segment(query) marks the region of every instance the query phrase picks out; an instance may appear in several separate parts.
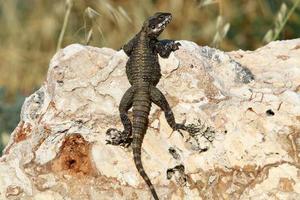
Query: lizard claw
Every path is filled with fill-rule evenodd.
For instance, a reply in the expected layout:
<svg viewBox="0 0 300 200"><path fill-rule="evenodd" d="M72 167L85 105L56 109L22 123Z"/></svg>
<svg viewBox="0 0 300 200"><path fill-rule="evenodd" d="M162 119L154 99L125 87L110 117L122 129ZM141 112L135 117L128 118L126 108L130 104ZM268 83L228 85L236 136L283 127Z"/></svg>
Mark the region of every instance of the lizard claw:
<svg viewBox="0 0 300 200"><path fill-rule="evenodd" d="M182 46L181 43L177 42L175 44L177 47Z"/></svg>
<svg viewBox="0 0 300 200"><path fill-rule="evenodd" d="M175 130L179 132L179 133L182 137L183 139L184 136L181 130L185 130L185 125L183 124L176 124L175 129Z"/></svg>
<svg viewBox="0 0 300 200"><path fill-rule="evenodd" d="M173 127L173 131L169 137L169 138L173 135L174 131L180 132L179 133L182 137L183 139L184 137L184 136L181 130L185 130L185 126L182 122L182 124L176 124L174 128Z"/></svg>
<svg viewBox="0 0 300 200"><path fill-rule="evenodd" d="M175 51L179 49L179 45L180 46L182 45L178 42L175 43L175 41L172 45L172 50Z"/></svg>
<svg viewBox="0 0 300 200"><path fill-rule="evenodd" d="M172 51L175 51L179 49L179 45L180 46L182 45L178 42L175 43L175 41L170 41L170 42L166 44L166 49L168 49Z"/></svg>
<svg viewBox="0 0 300 200"><path fill-rule="evenodd" d="M172 51L175 51L179 49L179 45L180 46L182 45L178 42L175 43L175 41L173 41L170 43L170 47Z"/></svg>

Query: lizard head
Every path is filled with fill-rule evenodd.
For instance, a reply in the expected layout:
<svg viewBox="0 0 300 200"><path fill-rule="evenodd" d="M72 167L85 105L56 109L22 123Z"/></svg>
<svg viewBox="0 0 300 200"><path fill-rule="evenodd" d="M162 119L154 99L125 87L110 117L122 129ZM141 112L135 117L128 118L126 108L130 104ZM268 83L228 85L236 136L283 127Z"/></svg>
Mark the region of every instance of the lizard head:
<svg viewBox="0 0 300 200"><path fill-rule="evenodd" d="M146 32L147 36L156 38L157 37L161 34L167 25L171 21L172 17L171 13L156 12L154 15L150 17L144 22L142 30Z"/></svg>

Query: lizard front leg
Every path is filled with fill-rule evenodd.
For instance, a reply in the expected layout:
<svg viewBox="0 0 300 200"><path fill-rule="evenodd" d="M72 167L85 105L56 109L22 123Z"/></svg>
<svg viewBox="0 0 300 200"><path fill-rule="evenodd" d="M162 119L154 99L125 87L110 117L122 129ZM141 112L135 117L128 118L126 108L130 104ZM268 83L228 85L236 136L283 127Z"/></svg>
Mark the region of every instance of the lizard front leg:
<svg viewBox="0 0 300 200"><path fill-rule="evenodd" d="M125 44L122 48L128 57L129 56L130 56L132 52L133 48L133 47L135 44L137 39L137 35L135 35L129 42Z"/></svg>
<svg viewBox="0 0 300 200"><path fill-rule="evenodd" d="M108 129L106 133L109 137L109 138L110 139L106 140L107 144L118 145L122 146L127 147L131 144L132 140L132 125L130 120L128 116L128 110L132 107L133 99L133 89L132 87L127 90L123 96L119 105L119 109L121 121L124 127L124 131L119 131L113 128Z"/></svg>
<svg viewBox="0 0 300 200"><path fill-rule="evenodd" d="M160 40L162 41L157 41L155 44L155 48L154 46L156 53L158 53L161 57L165 58L168 58L171 52L174 51L178 50L181 45L179 42L175 42L174 40Z"/></svg>

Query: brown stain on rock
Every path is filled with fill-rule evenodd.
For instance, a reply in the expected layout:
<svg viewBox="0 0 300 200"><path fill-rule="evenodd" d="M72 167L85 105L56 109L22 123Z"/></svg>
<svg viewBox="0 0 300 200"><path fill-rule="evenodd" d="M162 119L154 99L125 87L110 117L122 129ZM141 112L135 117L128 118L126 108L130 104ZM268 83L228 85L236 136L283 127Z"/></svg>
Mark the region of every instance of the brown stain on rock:
<svg viewBox="0 0 300 200"><path fill-rule="evenodd" d="M57 158L52 161L51 163L51 167L54 172L58 172L65 171L69 174L72 175L86 175L95 176L97 175L97 171L94 166L92 161L91 154L91 144L84 139L80 134L73 134L65 137L65 139L60 149L60 153L58 154Z"/></svg>
<svg viewBox="0 0 300 200"><path fill-rule="evenodd" d="M300 49L300 44L298 44L293 48L291 49L294 50Z"/></svg>
<svg viewBox="0 0 300 200"><path fill-rule="evenodd" d="M295 181L293 179L285 178L280 178L278 185L278 187L281 191L286 192L293 192L294 190L293 186L295 185Z"/></svg>
<svg viewBox="0 0 300 200"><path fill-rule="evenodd" d="M276 57L277 59L286 60L290 58L288 55L277 55Z"/></svg>
<svg viewBox="0 0 300 200"><path fill-rule="evenodd" d="M210 199L214 200L223 199L240 199L243 193L248 189L254 188L258 184L259 184L268 178L269 174L269 170L274 167L277 167L285 163L293 165L292 163L282 161L270 164L264 166L250 165L246 165L242 167L236 166L229 168L225 170L221 168L217 167L208 171L199 171L194 174L201 174L201 180L189 182L192 188L191 189L195 188L199 191L199 195L204 199ZM295 183L294 181L286 178L281 178L279 184L279 188L283 191L290 192L288 191L293 191L293 186Z"/></svg>
<svg viewBox="0 0 300 200"><path fill-rule="evenodd" d="M290 149L287 151L292 158L293 158L295 162L299 164L299 160L300 160L299 156L300 148L300 129L298 127L294 126L289 126L290 133L289 134L287 137L289 140L290 145Z"/></svg>
<svg viewBox="0 0 300 200"><path fill-rule="evenodd" d="M17 196L24 191L18 186L12 185L11 185L7 187L6 192L6 196L7 198L11 196Z"/></svg>
<svg viewBox="0 0 300 200"><path fill-rule="evenodd" d="M198 75L197 77L199 81L197 86L199 87L197 88L203 88L204 90L204 92L207 98L211 100L215 99L215 98L219 93L219 91L217 87L213 84L212 84L214 80L208 73L204 72L203 73Z"/></svg>
<svg viewBox="0 0 300 200"><path fill-rule="evenodd" d="M108 177L100 174L99 176L79 176L81 177L67 175L63 172L57 172L56 175L60 181L58 184L51 188L51 190L63 195L72 199L82 199L86 200L91 199L126 199L124 198L117 198L125 195L129 196L130 193L134 194L138 189L134 187L132 187L127 184L121 184L117 178ZM93 198L90 196L93 190ZM67 190L63 187L68 186ZM136 194L137 198L135 199L140 199ZM129 198L130 200L135 198Z"/></svg>
<svg viewBox="0 0 300 200"><path fill-rule="evenodd" d="M300 85L298 85L295 89L294 91L297 93L299 93L300 91Z"/></svg>

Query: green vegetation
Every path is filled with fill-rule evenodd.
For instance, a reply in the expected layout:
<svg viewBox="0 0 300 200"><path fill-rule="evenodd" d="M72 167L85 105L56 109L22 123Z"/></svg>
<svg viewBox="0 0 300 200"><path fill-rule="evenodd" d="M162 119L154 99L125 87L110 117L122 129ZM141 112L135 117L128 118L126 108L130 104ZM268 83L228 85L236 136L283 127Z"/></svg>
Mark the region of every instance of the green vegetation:
<svg viewBox="0 0 300 200"><path fill-rule="evenodd" d="M300 33L300 0L253 0L249 1L213 0L53 0L49 1L33 0L0 0L0 87L7 90L5 94L0 97L0 133L10 133L17 124L20 107L20 101L24 98L16 97L16 91L20 91L24 97L32 93L34 87L38 87L45 79L49 61L57 49L72 43L87 44L100 47L104 46L118 49L138 31L145 18L157 11L170 11L173 15L173 21L162 37L190 40L202 45L212 45L225 50L244 49L254 50L265 43L277 39L287 39L299 37Z"/></svg>
<svg viewBox="0 0 300 200"><path fill-rule="evenodd" d="M4 96L5 98L5 92L4 88L0 88L0 150L2 151L3 147L4 149L4 144L8 143L8 139L9 133L11 133L19 122L21 106L22 106L24 99L25 98L18 93L16 96L14 101L10 103L5 103ZM1 151L0 154L1 156Z"/></svg>

